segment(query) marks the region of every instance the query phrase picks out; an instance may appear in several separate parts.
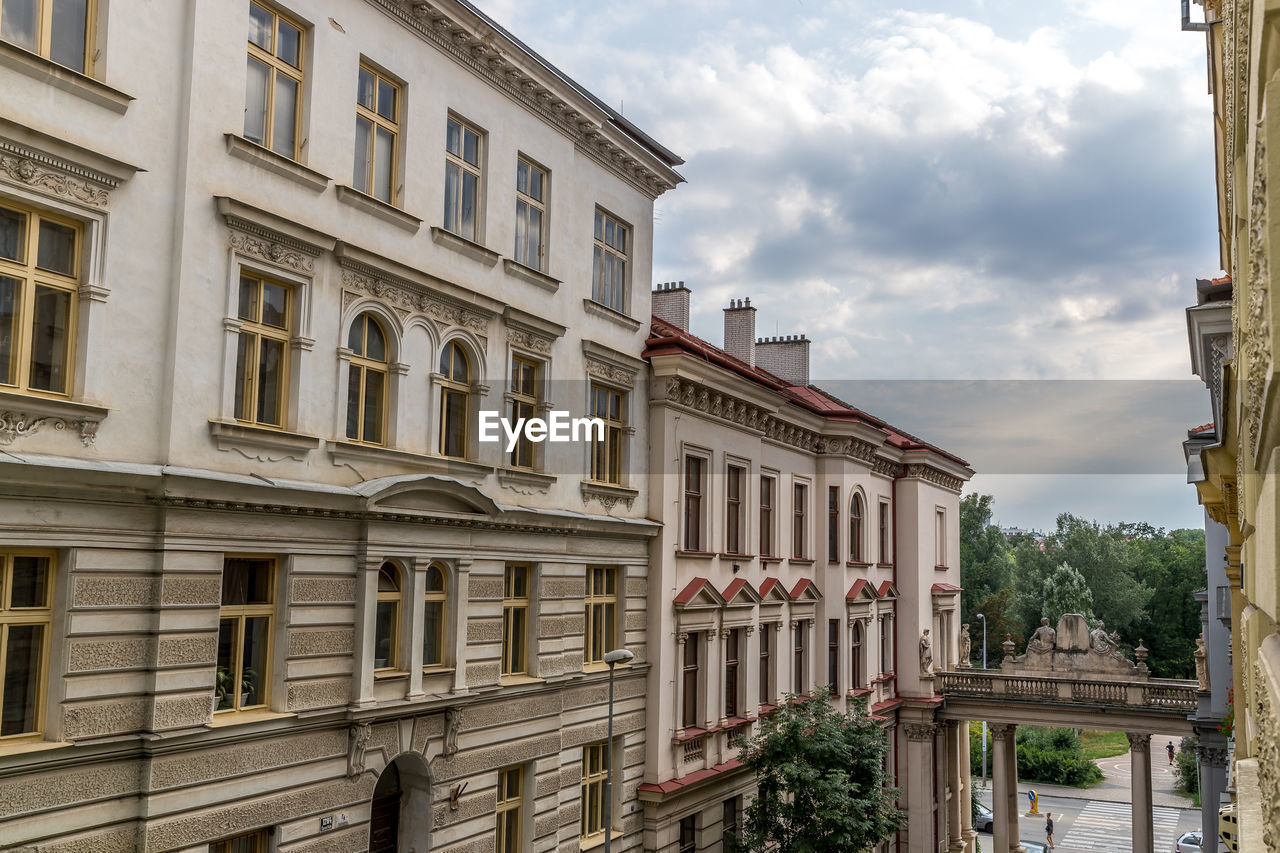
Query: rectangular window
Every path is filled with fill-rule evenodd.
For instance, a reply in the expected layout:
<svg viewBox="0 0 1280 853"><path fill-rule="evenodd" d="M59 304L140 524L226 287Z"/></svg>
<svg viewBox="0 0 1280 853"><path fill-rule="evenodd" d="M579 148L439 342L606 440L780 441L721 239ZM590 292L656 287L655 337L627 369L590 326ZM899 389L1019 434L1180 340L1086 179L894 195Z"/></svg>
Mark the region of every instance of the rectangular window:
<svg viewBox="0 0 1280 853"><path fill-rule="evenodd" d="M622 437L626 426L624 414L624 396L622 392L593 383L590 388L591 398L591 416L599 418L605 423L604 439L595 441L592 446L592 463L591 476L594 481L622 486Z"/></svg>
<svg viewBox="0 0 1280 853"><path fill-rule="evenodd" d="M730 465L727 470L726 483L726 536L725 547L728 554L744 554L743 537L742 493L746 472L742 467Z"/></svg>
<svg viewBox="0 0 1280 853"><path fill-rule="evenodd" d="M3 0L0 4L0 39L39 55L82 74L90 73L95 0Z"/></svg>
<svg viewBox="0 0 1280 853"><path fill-rule="evenodd" d="M724 853L736 853L739 841L738 834L738 816L741 809L741 797L735 796L724 801L722 805L722 845Z"/></svg>
<svg viewBox="0 0 1280 853"><path fill-rule="evenodd" d="M806 664L806 623L802 621L796 621L793 628L794 658L794 693L799 694L805 693L807 688Z"/></svg>
<svg viewBox="0 0 1280 853"><path fill-rule="evenodd" d="M594 219L594 243L592 300L616 311L626 313L627 266L629 227L597 208Z"/></svg>
<svg viewBox="0 0 1280 853"><path fill-rule="evenodd" d="M941 568L947 566L946 529L946 518L944 509L938 508L935 515L936 566Z"/></svg>
<svg viewBox="0 0 1280 853"><path fill-rule="evenodd" d="M267 706L274 606L275 559L260 557L228 557L224 559L215 689L217 700L216 711L237 711Z"/></svg>
<svg viewBox="0 0 1280 853"><path fill-rule="evenodd" d="M496 810L497 834L495 848L496 853L518 853L522 850L521 841L522 813L523 767L511 767L499 771L498 776Z"/></svg>
<svg viewBox="0 0 1280 853"><path fill-rule="evenodd" d="M0 553L0 745L8 738L38 735L42 731L52 620L52 593L55 567L53 554L41 552Z"/></svg>
<svg viewBox="0 0 1280 853"><path fill-rule="evenodd" d="M890 563L892 558L890 547L890 504L886 501L880 501L879 506L879 563Z"/></svg>
<svg viewBox="0 0 1280 853"><path fill-rule="evenodd" d="M0 388L66 396L70 392L76 308L79 283L81 229L77 224L6 204L0 207Z"/></svg>
<svg viewBox="0 0 1280 853"><path fill-rule="evenodd" d="M248 55L244 132L244 137L290 159L298 159L300 144L301 91L303 87L304 27L267 6L251 0L249 4Z"/></svg>
<svg viewBox="0 0 1280 853"><path fill-rule="evenodd" d="M839 664L838 656L839 646L839 636L840 624L839 620L833 619L828 621L828 672L829 692L833 697L839 694L838 678Z"/></svg>
<svg viewBox="0 0 1280 853"><path fill-rule="evenodd" d="M444 199L444 226L446 230L472 241L480 241L482 157L483 132L457 118L449 117L447 124L445 192Z"/></svg>
<svg viewBox="0 0 1280 853"><path fill-rule="evenodd" d="M546 270L545 242L547 215L546 210L547 172L521 156L517 163L516 212L516 238L514 260L528 267L542 271Z"/></svg>
<svg viewBox="0 0 1280 853"><path fill-rule="evenodd" d="M679 842L678 853L695 853L697 848L696 831L696 815L690 815L681 819L679 825Z"/></svg>
<svg viewBox="0 0 1280 853"><path fill-rule="evenodd" d="M584 657L586 664L603 663L604 655L615 647L617 635L616 622L617 598L617 570L607 568L588 568L585 607L585 619L586 631Z"/></svg>
<svg viewBox="0 0 1280 853"><path fill-rule="evenodd" d="M725 641L725 714L726 718L736 717L740 715L739 689L739 640L740 632L736 630L730 630Z"/></svg>
<svg viewBox="0 0 1280 853"><path fill-rule="evenodd" d="M237 315L242 324L238 333L234 397L234 417L240 422L279 427L283 426L286 407L288 362L292 292L289 286L243 271L240 276Z"/></svg>
<svg viewBox="0 0 1280 853"><path fill-rule="evenodd" d="M775 556L773 533L775 494L775 478L762 475L760 479L760 556Z"/></svg>
<svg viewBox="0 0 1280 853"><path fill-rule="evenodd" d="M358 70L356 118L355 155L353 175L353 188L389 204L396 204L398 195L397 159L400 130L401 87L382 73L362 63Z"/></svg>
<svg viewBox="0 0 1280 853"><path fill-rule="evenodd" d="M807 544L806 540L807 520L806 514L807 506L807 487L803 484L796 483L793 488L793 526L792 530L793 558L802 559L807 558Z"/></svg>
<svg viewBox="0 0 1280 853"><path fill-rule="evenodd" d="M502 675L522 675L527 673L527 650L529 595L529 568L524 565L507 565L504 574Z"/></svg>
<svg viewBox="0 0 1280 853"><path fill-rule="evenodd" d="M701 551L703 542L702 527L702 501L704 489L704 460L698 456L687 455L685 459L684 486L684 511L683 515L684 537L684 551Z"/></svg>
<svg viewBox="0 0 1280 853"><path fill-rule="evenodd" d="M268 853L270 846L270 829L261 829L252 832L215 842L210 847L210 853Z"/></svg>
<svg viewBox="0 0 1280 853"><path fill-rule="evenodd" d="M604 816L605 788L608 770L606 755L606 743L602 741L584 746L582 768L580 837L584 840L591 839L604 833Z"/></svg>
<svg viewBox="0 0 1280 853"><path fill-rule="evenodd" d="M760 629L759 685L759 701L761 705L769 704L772 697L771 689L772 663L772 626L768 624L761 624Z"/></svg>
<svg viewBox="0 0 1280 853"><path fill-rule="evenodd" d="M863 624L861 620L856 620L853 625L851 632L851 688L856 689L862 689L865 682L863 672L864 668L863 663Z"/></svg>
<svg viewBox="0 0 1280 853"><path fill-rule="evenodd" d="M539 363L520 356L513 356L510 371L510 419L513 424L539 416ZM537 463L536 446L521 430L517 443L511 452L510 463L513 468L535 469Z"/></svg>
<svg viewBox="0 0 1280 853"><path fill-rule="evenodd" d="M701 721L698 713L700 677L699 665L700 649L703 636L701 632L693 632L688 634L683 650L682 669L682 726L686 728L700 727Z"/></svg>
<svg viewBox="0 0 1280 853"><path fill-rule="evenodd" d="M880 638L880 670L882 674L894 672L891 643L892 641L891 618L888 614L879 618Z"/></svg>
<svg viewBox="0 0 1280 853"><path fill-rule="evenodd" d="M833 564L839 562L839 545L838 538L840 509L839 500L839 487L829 487L828 512L828 537L827 546L828 562Z"/></svg>

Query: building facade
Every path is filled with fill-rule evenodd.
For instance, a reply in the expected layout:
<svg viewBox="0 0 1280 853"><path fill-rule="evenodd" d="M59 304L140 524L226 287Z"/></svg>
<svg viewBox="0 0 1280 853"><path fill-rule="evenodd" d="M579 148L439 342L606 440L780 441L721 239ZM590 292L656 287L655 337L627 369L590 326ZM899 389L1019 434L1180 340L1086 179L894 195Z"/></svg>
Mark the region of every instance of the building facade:
<svg viewBox="0 0 1280 853"><path fill-rule="evenodd" d="M809 341L803 336L756 339L754 309L746 299L725 309L723 349L688 333L690 291L680 283L668 283L653 292L654 316L645 355L651 365L649 514L663 529L650 544L648 726L643 785L645 849L665 853L721 849L722 839L736 834L755 782L737 758L741 739L752 734L757 720L795 695L826 688L841 710L863 701L887 730L891 746L889 766L909 818L890 849L973 851L974 835L968 821L968 728L935 720L934 672L968 665L959 622L959 492L973 472L963 461L850 406L809 383Z"/></svg>
<svg viewBox="0 0 1280 853"><path fill-rule="evenodd" d="M241 3L42 0L0 8L0 446L0 848L47 852L577 851L603 842L606 766L618 770L614 803L634 802L644 763L649 541L645 369L654 198L679 183L679 160L467 3L459 0L254 0ZM517 418L560 410L601 420L601 440L563 444L482 441L481 411ZM615 738L606 742L606 649L626 645L637 658L618 672ZM613 807L617 849L641 848L642 814Z"/></svg>

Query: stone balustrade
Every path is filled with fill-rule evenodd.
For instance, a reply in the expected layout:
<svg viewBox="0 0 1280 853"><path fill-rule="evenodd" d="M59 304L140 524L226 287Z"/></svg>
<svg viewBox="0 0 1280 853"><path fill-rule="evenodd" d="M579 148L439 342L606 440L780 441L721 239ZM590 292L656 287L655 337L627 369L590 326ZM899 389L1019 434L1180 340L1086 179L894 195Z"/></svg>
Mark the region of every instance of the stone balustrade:
<svg viewBox="0 0 1280 853"><path fill-rule="evenodd" d="M1107 681L1040 676L1010 675L997 669L970 669L957 672L941 672L937 674L942 696L1028 699L1056 703L1123 706L1139 708L1193 712L1196 708L1196 681L1152 679L1145 681Z"/></svg>

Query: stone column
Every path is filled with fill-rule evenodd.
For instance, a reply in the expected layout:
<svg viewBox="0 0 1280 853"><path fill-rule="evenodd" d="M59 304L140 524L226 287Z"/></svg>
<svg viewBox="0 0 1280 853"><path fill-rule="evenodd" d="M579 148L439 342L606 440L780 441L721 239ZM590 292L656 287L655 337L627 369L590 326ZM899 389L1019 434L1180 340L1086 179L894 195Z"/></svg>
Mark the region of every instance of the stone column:
<svg viewBox="0 0 1280 853"><path fill-rule="evenodd" d="M994 852L1003 853L1009 850L1009 809L1010 801L1007 789L1009 780L1008 769L1009 757L1007 753L1008 742L1005 736L1008 729L1013 728L1002 724L994 724L989 727L993 749L993 764L992 773L993 795L992 801L993 819L992 833Z"/></svg>
<svg viewBox="0 0 1280 853"><path fill-rule="evenodd" d="M1009 826L1009 850L1013 853L1021 850L1020 839L1019 812L1019 798L1017 776L1016 725L1007 725L1005 733L1007 759L1006 764L1007 781L1006 788Z"/></svg>
<svg viewBox="0 0 1280 853"><path fill-rule="evenodd" d="M1200 740L1197 750L1200 767L1200 790L1202 801L1202 829L1206 838L1216 838L1218 829L1218 810L1222 794L1226 791L1226 776L1227 756L1225 736L1215 730L1197 732Z"/></svg>
<svg viewBox="0 0 1280 853"><path fill-rule="evenodd" d="M446 637L451 629L456 639L454 682L453 693L464 693L468 691L466 680L468 622L470 595L469 591L471 559L458 559L456 567L456 593L449 596L447 614L456 614L456 621L446 624Z"/></svg>
<svg viewBox="0 0 1280 853"><path fill-rule="evenodd" d="M972 785L969 729L969 721L961 721L958 725L958 760L962 794L961 819L961 834L966 853L976 853L976 834L972 826Z"/></svg>
<svg viewBox="0 0 1280 853"><path fill-rule="evenodd" d="M744 640L739 647L739 671L745 670L744 691L740 701L739 716L753 718L757 716L753 709L758 710L760 691L759 638L753 625L748 625L744 630ZM761 630L767 630L769 625L764 625Z"/></svg>
<svg viewBox="0 0 1280 853"><path fill-rule="evenodd" d="M374 690L373 659L375 616L379 570L383 560L375 556L366 556L357 560L356 629L354 635L354 647L356 678L352 679L353 692L352 705L356 707L365 707L375 705Z"/></svg>
<svg viewBox="0 0 1280 853"><path fill-rule="evenodd" d="M700 671L705 699L705 706L703 710L704 728L711 729L725 724L723 700L724 643L719 629L713 629L705 632L707 639L704 649L705 657L701 661Z"/></svg>
<svg viewBox="0 0 1280 853"><path fill-rule="evenodd" d="M966 848L962 832L963 815L971 812L963 798L964 790L960 768L960 751L958 737L961 728L959 723L953 721L946 723L945 736L947 778L946 783L951 795L948 802L947 829L946 835L951 853L961 853Z"/></svg>
<svg viewBox="0 0 1280 853"><path fill-rule="evenodd" d="M905 770L908 777L907 784L903 784L899 772L899 781L906 795L907 819L905 853L937 853L937 840L935 836L935 810L942 807L937 801L940 794L938 780L939 773L935 765L935 741L937 725L929 722L917 723L907 723L902 726L908 739L905 761Z"/></svg>
<svg viewBox="0 0 1280 853"><path fill-rule="evenodd" d="M1150 748L1150 734L1125 732L1130 745L1132 781L1132 853L1154 853Z"/></svg>

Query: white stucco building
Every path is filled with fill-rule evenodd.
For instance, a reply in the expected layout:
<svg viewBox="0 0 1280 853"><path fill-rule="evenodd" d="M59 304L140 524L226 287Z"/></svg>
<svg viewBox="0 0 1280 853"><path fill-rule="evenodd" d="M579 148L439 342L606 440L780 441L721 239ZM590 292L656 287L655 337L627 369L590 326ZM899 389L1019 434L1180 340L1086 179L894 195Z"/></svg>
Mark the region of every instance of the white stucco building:
<svg viewBox="0 0 1280 853"><path fill-rule="evenodd" d="M634 802L646 755L644 704L651 660L645 636L651 500L643 473L649 430L644 385L654 198L679 183L678 159L461 0L247 0L243 2L35 1L0 5L0 597L0 848L65 853L580 850L603 840L603 763L611 755L622 781L614 800ZM603 418L608 434L598 445L480 443L478 411L523 415L556 409ZM638 657L618 678L617 737L606 744L604 650L625 643ZM613 809L617 850L641 848L641 812Z"/></svg>

